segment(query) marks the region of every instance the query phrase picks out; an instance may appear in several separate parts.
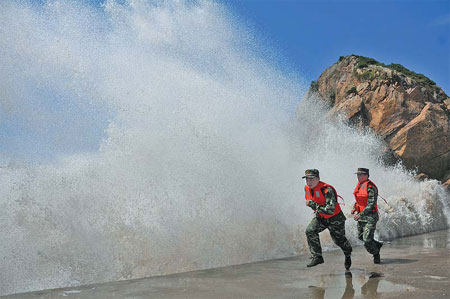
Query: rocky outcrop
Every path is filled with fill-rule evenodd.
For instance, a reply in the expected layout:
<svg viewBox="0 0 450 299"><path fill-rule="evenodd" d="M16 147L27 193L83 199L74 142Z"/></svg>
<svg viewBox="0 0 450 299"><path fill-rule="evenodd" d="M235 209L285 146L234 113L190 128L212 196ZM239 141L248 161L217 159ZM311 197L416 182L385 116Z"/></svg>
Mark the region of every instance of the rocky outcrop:
<svg viewBox="0 0 450 299"><path fill-rule="evenodd" d="M321 99L329 103L331 115L341 115L356 127L369 127L375 132L383 137L395 157L400 158L405 166L411 169L416 169L425 176L441 180L446 184L450 184L450 98L432 81L421 74L416 74L397 64L385 65L369 58L353 55L344 57L323 72L317 81L312 83L308 93L318 93Z"/></svg>

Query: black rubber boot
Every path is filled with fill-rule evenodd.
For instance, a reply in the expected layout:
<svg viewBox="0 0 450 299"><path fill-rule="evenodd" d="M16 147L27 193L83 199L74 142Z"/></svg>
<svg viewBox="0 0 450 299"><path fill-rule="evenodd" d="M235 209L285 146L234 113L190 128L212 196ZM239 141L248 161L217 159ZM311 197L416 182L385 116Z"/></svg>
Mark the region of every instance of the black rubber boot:
<svg viewBox="0 0 450 299"><path fill-rule="evenodd" d="M351 258L351 256L349 255L347 256L345 256L345 261L344 266L345 264L345 269L348 270L350 269L352 263Z"/></svg>
<svg viewBox="0 0 450 299"><path fill-rule="evenodd" d="M375 264L380 264L381 260L380 262L380 254L375 254L374 253L373 258Z"/></svg>
<svg viewBox="0 0 450 299"><path fill-rule="evenodd" d="M314 257L308 265L307 263L307 267L313 267L320 264L324 263L323 257L321 256L317 256L319 257Z"/></svg>

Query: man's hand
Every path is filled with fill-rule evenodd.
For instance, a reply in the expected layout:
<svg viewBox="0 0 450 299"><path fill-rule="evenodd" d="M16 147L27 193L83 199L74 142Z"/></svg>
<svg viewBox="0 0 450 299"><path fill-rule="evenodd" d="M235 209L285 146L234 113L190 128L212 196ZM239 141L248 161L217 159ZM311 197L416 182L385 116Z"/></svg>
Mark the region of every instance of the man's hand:
<svg viewBox="0 0 450 299"><path fill-rule="evenodd" d="M310 205L310 201L312 200L306 200L306 206L309 206Z"/></svg>
<svg viewBox="0 0 450 299"><path fill-rule="evenodd" d="M353 217L355 221L358 221L360 218L360 216L357 212L356 215L355 213Z"/></svg>

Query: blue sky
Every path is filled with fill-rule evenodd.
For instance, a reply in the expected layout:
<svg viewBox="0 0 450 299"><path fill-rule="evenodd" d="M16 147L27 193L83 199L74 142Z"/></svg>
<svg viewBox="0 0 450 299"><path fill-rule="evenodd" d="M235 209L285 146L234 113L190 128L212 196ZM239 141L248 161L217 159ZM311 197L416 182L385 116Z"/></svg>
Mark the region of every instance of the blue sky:
<svg viewBox="0 0 450 299"><path fill-rule="evenodd" d="M448 94L450 93L450 1L423 0L419 1L406 0L388 1L321 1L227 0L219 0L228 6L238 17L246 22L267 43L273 46L290 68L304 76L309 81L317 79L322 72L342 55L356 54L373 58L386 64L399 63L413 71L424 74L434 81Z"/></svg>

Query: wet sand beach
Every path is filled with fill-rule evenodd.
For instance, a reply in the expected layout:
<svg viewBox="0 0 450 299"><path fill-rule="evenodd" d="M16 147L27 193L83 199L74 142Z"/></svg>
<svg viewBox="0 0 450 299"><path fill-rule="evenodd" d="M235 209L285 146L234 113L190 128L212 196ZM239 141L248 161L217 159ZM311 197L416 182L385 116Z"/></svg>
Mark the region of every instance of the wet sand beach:
<svg viewBox="0 0 450 299"><path fill-rule="evenodd" d="M34 292L5 296L1 298L173 298L450 298L450 229L398 239L385 243L382 249L381 264L374 265L371 257L362 246L354 246L353 263L350 273L345 273L343 264L344 258L341 251L324 252L325 263L312 268L305 267L309 260L307 255L235 266L156 277Z"/></svg>

